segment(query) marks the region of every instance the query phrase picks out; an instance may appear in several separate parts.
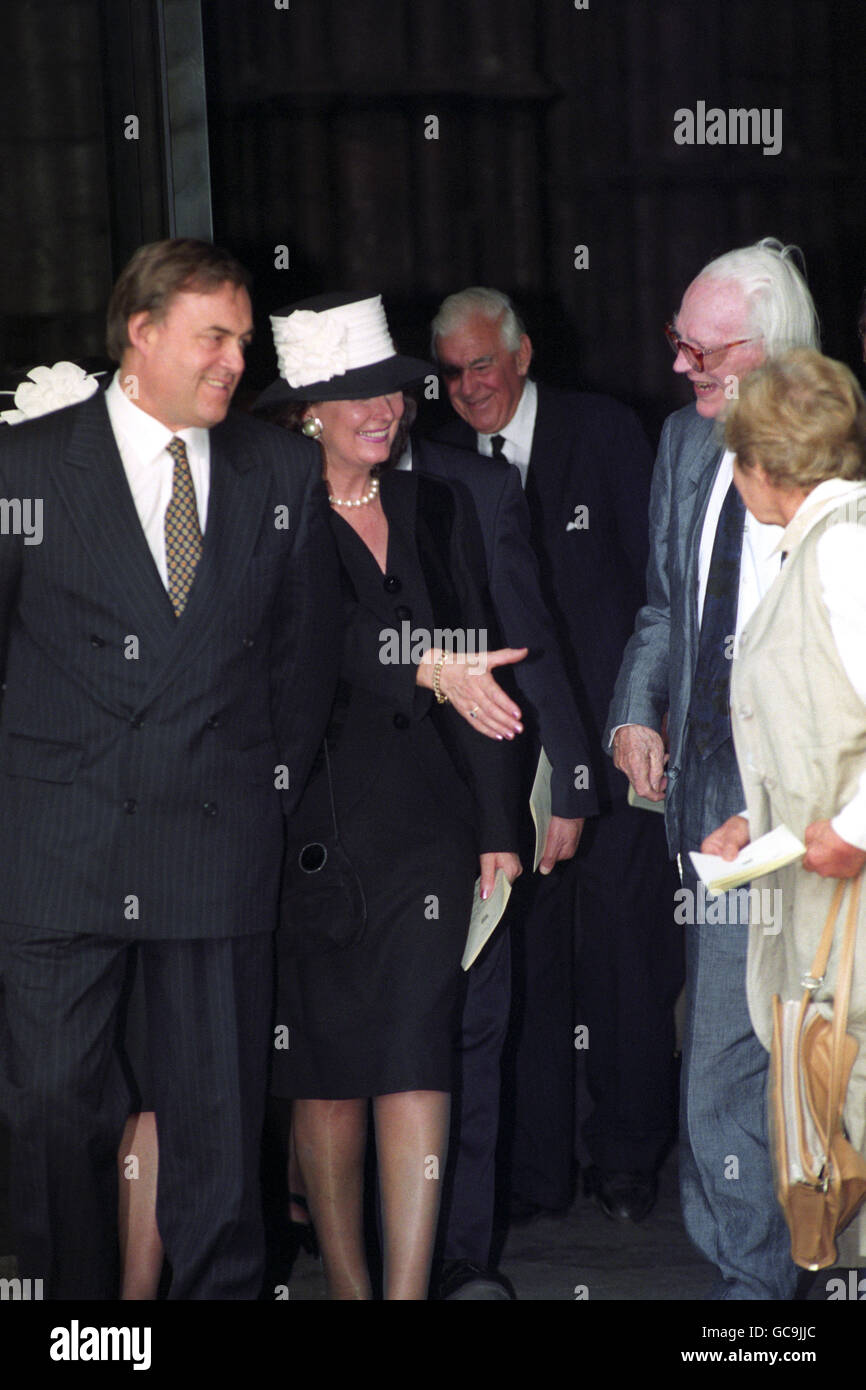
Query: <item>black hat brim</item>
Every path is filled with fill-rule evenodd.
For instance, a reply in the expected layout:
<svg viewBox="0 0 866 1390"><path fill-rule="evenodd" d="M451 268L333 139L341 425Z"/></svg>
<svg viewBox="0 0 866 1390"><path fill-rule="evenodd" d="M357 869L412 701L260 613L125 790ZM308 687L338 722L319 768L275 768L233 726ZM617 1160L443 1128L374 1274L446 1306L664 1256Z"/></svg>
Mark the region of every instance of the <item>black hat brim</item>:
<svg viewBox="0 0 866 1390"><path fill-rule="evenodd" d="M396 392L428 375L435 374L435 368L426 361L396 354L379 362L350 370L325 381L315 382L294 388L281 376L260 394L253 409L287 402L305 401L310 402L367 399Z"/></svg>

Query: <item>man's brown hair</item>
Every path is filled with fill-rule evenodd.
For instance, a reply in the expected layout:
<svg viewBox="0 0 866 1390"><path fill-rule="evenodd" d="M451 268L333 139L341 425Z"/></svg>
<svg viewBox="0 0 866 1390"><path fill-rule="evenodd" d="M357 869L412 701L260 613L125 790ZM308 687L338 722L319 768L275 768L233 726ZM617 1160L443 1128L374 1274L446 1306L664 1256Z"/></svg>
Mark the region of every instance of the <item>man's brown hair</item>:
<svg viewBox="0 0 866 1390"><path fill-rule="evenodd" d="M120 275L114 287L107 310L106 337L107 353L112 360L120 362L126 349L130 346L127 328L129 317L146 310L156 321L165 315L174 296L185 291L208 293L227 283L250 290L251 278L247 270L230 253L207 242L189 238L152 242L137 249Z"/></svg>

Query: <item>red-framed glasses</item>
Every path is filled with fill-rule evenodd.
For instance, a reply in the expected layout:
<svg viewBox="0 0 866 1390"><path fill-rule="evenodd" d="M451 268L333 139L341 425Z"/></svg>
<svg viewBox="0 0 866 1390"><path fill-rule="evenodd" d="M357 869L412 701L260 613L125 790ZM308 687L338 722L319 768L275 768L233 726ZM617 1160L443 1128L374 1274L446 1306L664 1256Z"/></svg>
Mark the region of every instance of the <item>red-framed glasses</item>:
<svg viewBox="0 0 866 1390"><path fill-rule="evenodd" d="M758 340L762 335L755 336L731 342L708 349L701 348L691 344L679 337L672 324L668 322L665 326L665 334L675 356L682 352L690 366L699 372L703 372L707 358L726 352L734 347Z"/></svg>

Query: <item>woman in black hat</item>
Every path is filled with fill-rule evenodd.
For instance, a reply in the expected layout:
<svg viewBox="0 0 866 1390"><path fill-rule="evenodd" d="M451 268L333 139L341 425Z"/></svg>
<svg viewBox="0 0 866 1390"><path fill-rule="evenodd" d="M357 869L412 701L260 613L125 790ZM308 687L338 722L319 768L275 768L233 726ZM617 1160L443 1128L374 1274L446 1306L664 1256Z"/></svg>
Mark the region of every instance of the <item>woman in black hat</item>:
<svg viewBox="0 0 866 1390"><path fill-rule="evenodd" d="M272 318L281 376L257 403L257 410L318 440L343 578L346 620L342 679L325 744L289 828L280 931L273 1092L294 1099L294 1139L332 1299L371 1298L361 1222L368 1101L373 1102L384 1240L384 1298L424 1299L426 1291L447 1149L454 1027L460 1000L460 964L480 860L482 893L491 891L498 867L510 881L520 872L514 823L516 795L508 742L519 729L520 712L492 676L489 668L521 659L522 651L487 652L492 622L482 596L483 558L477 520L446 484L412 473L386 470L404 414L403 386L429 372L428 364L395 354L379 298L359 301L328 295Z"/></svg>

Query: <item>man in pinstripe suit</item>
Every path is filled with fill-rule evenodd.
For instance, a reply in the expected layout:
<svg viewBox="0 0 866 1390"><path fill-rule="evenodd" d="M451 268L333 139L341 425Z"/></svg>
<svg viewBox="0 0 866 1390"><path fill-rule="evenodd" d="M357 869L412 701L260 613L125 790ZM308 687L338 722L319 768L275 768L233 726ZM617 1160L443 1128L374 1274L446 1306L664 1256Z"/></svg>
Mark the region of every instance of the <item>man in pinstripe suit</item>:
<svg viewBox="0 0 866 1390"><path fill-rule="evenodd" d="M160 1156L157 1216L172 1273L172 1299L255 1298L262 1278L262 1240L257 1177L271 1006L271 932L275 921L284 811L302 788L333 694L339 643L336 569L315 445L228 410L253 326L245 270L206 242L176 241L140 248L114 287L107 345L121 369L106 393L3 433L0 448L2 497L41 499L42 540L0 533L0 658L5 683L0 738L0 956L6 989L5 1052L13 1138L12 1200L20 1275L42 1278L51 1298L110 1298L116 1288L116 1149L128 1105L115 1060L114 1033L126 953L137 942L145 990Z"/></svg>

